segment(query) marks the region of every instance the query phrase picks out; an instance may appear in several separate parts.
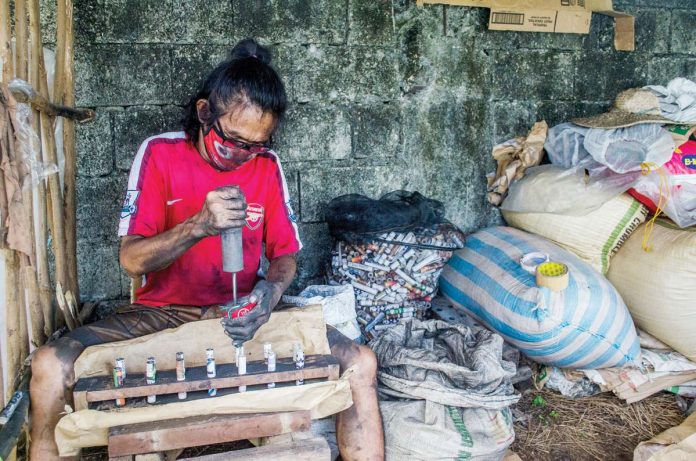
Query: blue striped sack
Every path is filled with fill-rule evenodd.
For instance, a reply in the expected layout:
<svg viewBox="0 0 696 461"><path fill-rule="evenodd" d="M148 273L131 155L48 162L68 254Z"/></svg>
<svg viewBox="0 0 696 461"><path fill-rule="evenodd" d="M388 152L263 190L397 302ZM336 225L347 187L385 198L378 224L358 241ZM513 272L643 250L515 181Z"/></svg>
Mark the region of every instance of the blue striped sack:
<svg viewBox="0 0 696 461"><path fill-rule="evenodd" d="M508 227L493 227L468 235L464 249L457 251L442 272L439 282L441 291L453 304L501 335L510 343L536 362L567 368L594 369L640 364L639 342L632 319L620 295L603 275L571 253L539 236ZM535 276L525 271L519 263L521 256L531 252L548 253L550 260L565 263L569 269L569 286L560 293L536 286Z"/></svg>

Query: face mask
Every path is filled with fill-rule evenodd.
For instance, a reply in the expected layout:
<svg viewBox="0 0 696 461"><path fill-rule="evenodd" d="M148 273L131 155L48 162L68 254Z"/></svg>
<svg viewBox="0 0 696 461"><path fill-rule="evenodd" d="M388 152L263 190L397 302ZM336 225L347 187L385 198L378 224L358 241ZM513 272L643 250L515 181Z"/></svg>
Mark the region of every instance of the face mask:
<svg viewBox="0 0 696 461"><path fill-rule="evenodd" d="M211 163L218 169L224 171L230 171L236 169L259 154L267 153L271 148L266 144L249 144L236 139L225 136L216 123L203 138L205 148Z"/></svg>

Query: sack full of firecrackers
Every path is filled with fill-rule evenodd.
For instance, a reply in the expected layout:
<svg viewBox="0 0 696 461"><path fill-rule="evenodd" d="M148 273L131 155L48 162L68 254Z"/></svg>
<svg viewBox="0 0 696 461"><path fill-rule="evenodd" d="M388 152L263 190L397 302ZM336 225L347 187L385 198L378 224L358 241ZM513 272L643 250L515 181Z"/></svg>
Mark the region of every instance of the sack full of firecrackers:
<svg viewBox="0 0 696 461"><path fill-rule="evenodd" d="M451 257L454 251L464 246L464 236L452 223L444 222L429 227L381 233L350 242L338 240L333 250L328 283L335 285L349 284L353 286L357 301L356 311L363 335L369 341L402 319L415 317L421 319L427 318L431 307L431 301L438 288L437 282L442 269Z"/></svg>

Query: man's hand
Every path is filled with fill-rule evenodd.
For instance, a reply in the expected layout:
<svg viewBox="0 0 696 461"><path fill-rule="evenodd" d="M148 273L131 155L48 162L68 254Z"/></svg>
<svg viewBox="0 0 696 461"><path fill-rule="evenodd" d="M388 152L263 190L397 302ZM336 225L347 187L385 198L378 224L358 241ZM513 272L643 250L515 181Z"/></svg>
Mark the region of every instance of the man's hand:
<svg viewBox="0 0 696 461"><path fill-rule="evenodd" d="M226 318L222 318L222 324L225 330L225 333L235 341L245 342L251 340L259 328L269 320L272 311L278 302L283 292L283 288L274 283L264 280L260 280L255 286L248 299L249 303L256 303L256 305L248 314L234 319Z"/></svg>
<svg viewBox="0 0 696 461"><path fill-rule="evenodd" d="M200 212L192 218L196 225L196 228L201 237L218 235L226 229L243 227L246 223L246 203L244 195L238 186L223 186L208 193L204 204Z"/></svg>

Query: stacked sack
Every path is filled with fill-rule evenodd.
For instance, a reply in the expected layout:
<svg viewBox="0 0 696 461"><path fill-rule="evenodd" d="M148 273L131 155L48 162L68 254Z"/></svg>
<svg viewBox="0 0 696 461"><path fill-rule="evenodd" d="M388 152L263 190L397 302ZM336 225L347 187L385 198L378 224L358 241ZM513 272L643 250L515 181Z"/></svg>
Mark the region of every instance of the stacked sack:
<svg viewBox="0 0 696 461"><path fill-rule="evenodd" d="M642 247L642 229L630 238L613 260L612 265L607 276L621 294L638 326L670 346L691 360L696 362L696 293L693 289L696 285L696 227L680 229L668 220L658 218L650 235L650 244L652 251L646 252Z"/></svg>

